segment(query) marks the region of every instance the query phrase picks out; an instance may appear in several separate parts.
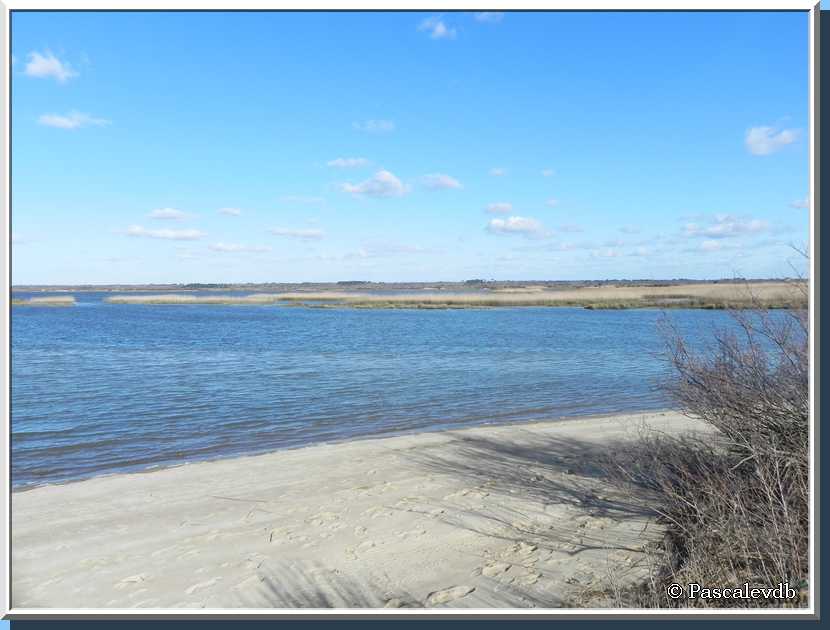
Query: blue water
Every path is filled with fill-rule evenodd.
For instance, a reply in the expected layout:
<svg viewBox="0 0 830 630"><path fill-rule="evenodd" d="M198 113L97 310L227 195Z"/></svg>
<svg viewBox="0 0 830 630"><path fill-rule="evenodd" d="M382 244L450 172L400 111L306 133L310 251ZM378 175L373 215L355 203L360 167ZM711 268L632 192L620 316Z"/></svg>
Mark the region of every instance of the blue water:
<svg viewBox="0 0 830 630"><path fill-rule="evenodd" d="M380 310L312 309L272 306L157 306L105 304L102 293L76 293L77 306L68 308L16 307L12 309L12 484L19 487L78 479L109 473L295 447L311 443L462 426L666 408L671 403L656 385L668 372L657 356L664 347L656 325L663 315L659 310L594 311L577 308L514 308L466 310ZM672 310L667 313L690 338L708 338L713 328L724 325L729 317L720 311Z"/></svg>

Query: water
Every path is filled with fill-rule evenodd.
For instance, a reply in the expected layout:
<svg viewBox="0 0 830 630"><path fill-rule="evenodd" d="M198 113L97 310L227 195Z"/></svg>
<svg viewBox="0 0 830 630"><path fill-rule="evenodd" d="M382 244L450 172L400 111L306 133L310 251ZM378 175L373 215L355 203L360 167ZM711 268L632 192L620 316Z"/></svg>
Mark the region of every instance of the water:
<svg viewBox="0 0 830 630"><path fill-rule="evenodd" d="M666 408L670 403L656 385L668 368L656 358L663 345L656 326L662 315L658 310L595 311L573 308L520 308L457 310L380 310L312 309L272 306L154 306L105 304L102 293L75 293L78 305L68 308L16 307L12 309L12 484L17 488L207 459L269 451L320 442L464 426ZM712 328L726 324L729 316L719 311L673 310L668 315L692 338L709 338Z"/></svg>

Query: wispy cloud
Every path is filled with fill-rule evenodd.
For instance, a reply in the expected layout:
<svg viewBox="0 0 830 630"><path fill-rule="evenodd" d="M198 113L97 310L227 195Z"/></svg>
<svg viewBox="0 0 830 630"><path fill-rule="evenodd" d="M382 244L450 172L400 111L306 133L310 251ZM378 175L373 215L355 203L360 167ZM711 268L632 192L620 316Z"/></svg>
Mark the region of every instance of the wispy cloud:
<svg viewBox="0 0 830 630"><path fill-rule="evenodd" d="M197 240L205 237L207 233L194 229L172 230L174 229L147 229L139 225L132 225L127 228L126 233L128 236L172 240Z"/></svg>
<svg viewBox="0 0 830 630"><path fill-rule="evenodd" d="M404 184L392 173L386 170L379 170L370 178L362 182L355 184L349 182L342 184L342 191L358 196L379 197L399 197L403 196L409 192L409 188Z"/></svg>
<svg viewBox="0 0 830 630"><path fill-rule="evenodd" d="M446 174L428 174L421 179L424 187L431 190L458 189L463 188L463 185L456 179Z"/></svg>
<svg viewBox="0 0 830 630"><path fill-rule="evenodd" d="M486 208L486 212L493 214L508 214L513 211L513 205L508 202L497 202L489 204Z"/></svg>
<svg viewBox="0 0 830 630"><path fill-rule="evenodd" d="M242 244L218 242L208 246L210 250L223 253L259 253L270 252L273 248L266 246L251 246Z"/></svg>
<svg viewBox="0 0 830 630"><path fill-rule="evenodd" d="M183 220L188 216L186 212L172 208L164 208L160 209L153 209L147 216L152 219L163 220Z"/></svg>
<svg viewBox="0 0 830 630"><path fill-rule="evenodd" d="M365 166L370 163L368 159L360 157L349 157L345 158L337 158L326 163L329 167L340 168L356 168Z"/></svg>
<svg viewBox="0 0 830 630"><path fill-rule="evenodd" d="M489 174L490 176L499 177L506 175L507 172L506 169L499 167L495 167L490 169Z"/></svg>
<svg viewBox="0 0 830 630"><path fill-rule="evenodd" d="M242 210L238 208L230 207L225 207L217 210L217 213L220 214L230 216L239 216L242 214Z"/></svg>
<svg viewBox="0 0 830 630"><path fill-rule="evenodd" d="M504 17L504 12L475 12L475 20L482 23L498 23L502 21Z"/></svg>
<svg viewBox="0 0 830 630"><path fill-rule="evenodd" d="M418 26L418 30L427 32L432 39L455 39L457 32L455 28L447 25L443 20L443 16L432 16L423 20Z"/></svg>
<svg viewBox="0 0 830 630"><path fill-rule="evenodd" d="M554 198L550 198L546 200L545 205L549 207L555 207L559 205L560 201Z"/></svg>
<svg viewBox="0 0 830 630"><path fill-rule="evenodd" d="M57 58L54 54L47 50L44 54L36 51L29 53L27 62L24 69L24 75L37 78L52 78L56 80L60 83L64 83L78 74L69 64Z"/></svg>
<svg viewBox="0 0 830 630"><path fill-rule="evenodd" d="M756 234L764 232L770 228L767 221L756 219L743 219L728 215L717 215L706 224L702 225L698 223L687 223L683 229L683 235L687 237L698 237L710 239L723 239L748 234Z"/></svg>
<svg viewBox="0 0 830 630"><path fill-rule="evenodd" d="M552 177L555 175L555 171L553 169L547 168L541 171L542 176L547 178Z"/></svg>
<svg viewBox="0 0 830 630"><path fill-rule="evenodd" d="M583 228L575 224L565 224L558 227L559 231L565 233L575 233L584 232Z"/></svg>
<svg viewBox="0 0 830 630"><path fill-rule="evenodd" d="M809 209L809 196L799 200L796 200L790 203L790 207L798 209Z"/></svg>
<svg viewBox="0 0 830 630"><path fill-rule="evenodd" d="M798 136L798 130L794 129L779 129L767 126L752 127L746 132L745 142L747 149L751 154L760 156L775 153L791 143L795 142Z"/></svg>
<svg viewBox="0 0 830 630"><path fill-rule="evenodd" d="M541 222L533 218L517 216L512 216L505 219L497 218L491 219L486 226L487 231L497 234L519 235L530 238L539 238L551 235L550 231L546 230Z"/></svg>
<svg viewBox="0 0 830 630"><path fill-rule="evenodd" d="M625 234L636 234L640 233L640 228L639 228L635 226L623 226L619 228L619 231Z"/></svg>
<svg viewBox="0 0 830 630"><path fill-rule="evenodd" d="M23 244L25 241L20 235L13 233L12 232L11 240L12 244Z"/></svg>
<svg viewBox="0 0 830 630"><path fill-rule="evenodd" d="M384 119L371 119L365 121L353 123L353 128L368 133L388 133L393 131L397 128L393 121Z"/></svg>
<svg viewBox="0 0 830 630"><path fill-rule="evenodd" d="M322 230L316 229L300 229L278 228L273 228L268 231L272 234L278 236L306 240L318 240L323 238L324 234Z"/></svg>
<svg viewBox="0 0 830 630"><path fill-rule="evenodd" d="M45 126L72 130L83 127L90 126L102 126L110 124L110 120L94 117L78 111L72 111L65 115L53 114L43 114L38 119L38 123Z"/></svg>

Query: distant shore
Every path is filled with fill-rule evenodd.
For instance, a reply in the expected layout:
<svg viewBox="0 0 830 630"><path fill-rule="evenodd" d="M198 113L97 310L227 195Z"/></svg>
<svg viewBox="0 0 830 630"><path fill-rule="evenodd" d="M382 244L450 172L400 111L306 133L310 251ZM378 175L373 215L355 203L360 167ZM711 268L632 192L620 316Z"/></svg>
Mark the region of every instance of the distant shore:
<svg viewBox="0 0 830 630"><path fill-rule="evenodd" d="M374 289L360 288L293 289L288 291L241 294L229 294L213 288L201 291L175 292L156 288L157 293L137 293L138 289L121 289L121 293L103 298L106 303L144 305L276 305L315 308L392 309L454 309L500 307L580 307L588 309L677 308L716 309L772 309L805 308L807 303L807 286L803 281L769 281L765 282L652 283L542 284L524 284L506 283L490 286L486 284L448 287L423 286L421 290L392 288L398 285L380 285ZM72 297L54 296L50 298L31 298L27 301L12 300L14 305L49 305L47 301L71 301Z"/></svg>
<svg viewBox="0 0 830 630"><path fill-rule="evenodd" d="M133 608L459 607L608 606L607 589L640 581L648 574L642 545L660 535L651 515L634 510L592 464L600 452L649 430L678 434L701 426L673 411L497 426L360 440L194 464L143 473L111 475L63 485L45 486L12 494L12 605L16 608Z"/></svg>

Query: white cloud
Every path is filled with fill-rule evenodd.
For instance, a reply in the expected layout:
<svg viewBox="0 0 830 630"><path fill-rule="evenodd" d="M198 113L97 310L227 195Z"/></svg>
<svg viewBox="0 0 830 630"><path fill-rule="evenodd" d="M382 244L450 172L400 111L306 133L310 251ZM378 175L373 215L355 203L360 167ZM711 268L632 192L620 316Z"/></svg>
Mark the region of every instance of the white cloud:
<svg viewBox="0 0 830 630"><path fill-rule="evenodd" d="M486 228L489 232L497 234L512 234L521 235L527 237L542 237L550 235L550 232L545 229L541 222L536 219L518 216L512 216L506 219L496 218L489 220Z"/></svg>
<svg viewBox="0 0 830 630"><path fill-rule="evenodd" d="M240 244L219 242L214 244L209 245L209 249L213 251L225 253L255 253L270 252L272 248L265 246L251 246Z"/></svg>
<svg viewBox="0 0 830 630"><path fill-rule="evenodd" d="M622 240L616 239L612 239L604 242L603 245L606 247L621 247L625 245L625 244Z"/></svg>
<svg viewBox="0 0 830 630"><path fill-rule="evenodd" d="M698 223L687 223L683 229L683 234L688 237L701 237L709 239L718 239L734 237L739 235L760 233L770 229L767 221L755 219L742 219L729 215L717 215L706 226Z"/></svg>
<svg viewBox="0 0 830 630"><path fill-rule="evenodd" d="M809 196L799 200L796 200L790 203L790 207L798 209L809 209Z"/></svg>
<svg viewBox="0 0 830 630"><path fill-rule="evenodd" d="M75 129L88 126L101 126L110 124L111 121L101 118L97 118L81 112L76 111L72 111L65 115L51 114L41 115L38 119L39 124L64 129Z"/></svg>
<svg viewBox="0 0 830 630"><path fill-rule="evenodd" d="M363 122L354 122L352 127L358 130L370 133L388 133L394 131L396 127L395 123L391 120L379 119L371 119Z"/></svg>
<svg viewBox="0 0 830 630"><path fill-rule="evenodd" d="M227 207L217 209L217 213L224 215L231 216L240 216L242 212L240 208Z"/></svg>
<svg viewBox="0 0 830 630"><path fill-rule="evenodd" d="M541 171L542 176L545 177L551 177L555 175L555 171L552 169L546 168Z"/></svg>
<svg viewBox="0 0 830 630"><path fill-rule="evenodd" d="M369 164L369 160L361 157L350 157L346 158L338 158L327 162L328 167L341 168L356 168L365 166Z"/></svg>
<svg viewBox="0 0 830 630"><path fill-rule="evenodd" d="M42 78L53 78L59 82L64 83L78 74L69 64L60 60L47 50L43 55L37 51L29 53L27 62L24 69L24 74L31 77Z"/></svg>
<svg viewBox="0 0 830 630"><path fill-rule="evenodd" d="M754 155L768 155L777 152L787 145L795 142L798 136L798 130L792 129L786 129L780 130L768 126L752 127L747 131L745 139L747 150Z"/></svg>
<svg viewBox="0 0 830 630"><path fill-rule="evenodd" d="M322 230L316 229L298 229L274 228L269 230L270 233L277 236L307 240L318 240L324 237Z"/></svg>
<svg viewBox="0 0 830 630"><path fill-rule="evenodd" d="M506 169L498 167L497 167L490 169L489 174L491 176L498 177L506 175Z"/></svg>
<svg viewBox="0 0 830 630"><path fill-rule="evenodd" d="M187 217L186 212L171 208L153 209L148 215L149 218L161 220L181 220Z"/></svg>
<svg viewBox="0 0 830 630"><path fill-rule="evenodd" d="M130 225L126 231L126 235L134 237L141 237L172 240L197 240L207 235L200 230L190 229L179 230L165 229L147 229L139 225Z"/></svg>
<svg viewBox="0 0 830 630"><path fill-rule="evenodd" d="M386 170L379 170L370 178L360 183L354 184L347 182L342 185L342 191L358 196L383 197L398 197L403 196L409 192L409 188L404 184L392 173Z"/></svg>
<svg viewBox="0 0 830 630"><path fill-rule="evenodd" d="M624 226L619 228L619 231L626 234L637 234L640 232L640 228L639 228L635 226Z"/></svg>
<svg viewBox="0 0 830 630"><path fill-rule="evenodd" d="M422 21L418 27L418 31L427 31L432 39L454 39L457 33L455 28L447 26L447 24L443 21L442 16L432 16Z"/></svg>
<svg viewBox="0 0 830 630"><path fill-rule="evenodd" d="M715 240L706 240L701 243L700 248L704 251L710 252L715 251L721 250L723 247L723 243Z"/></svg>
<svg viewBox="0 0 830 630"><path fill-rule="evenodd" d="M508 202L496 202L488 205L486 209L488 213L495 214L508 214L512 212L513 208L512 204Z"/></svg>
<svg viewBox="0 0 830 630"><path fill-rule="evenodd" d="M457 179L445 174L431 174L423 176L422 180L423 184L426 188L433 190L452 189L460 189L464 187Z"/></svg>
<svg viewBox="0 0 830 630"><path fill-rule="evenodd" d="M504 12L477 12L475 15L475 20L482 23L496 23L501 22L504 16Z"/></svg>
<svg viewBox="0 0 830 630"><path fill-rule="evenodd" d="M545 202L548 207L555 207L559 205L559 200L554 198L550 198Z"/></svg>

